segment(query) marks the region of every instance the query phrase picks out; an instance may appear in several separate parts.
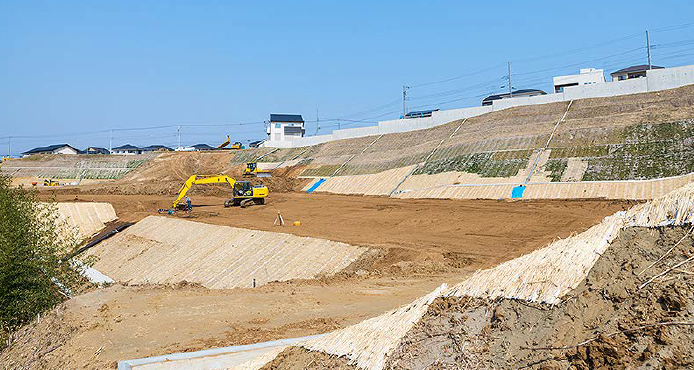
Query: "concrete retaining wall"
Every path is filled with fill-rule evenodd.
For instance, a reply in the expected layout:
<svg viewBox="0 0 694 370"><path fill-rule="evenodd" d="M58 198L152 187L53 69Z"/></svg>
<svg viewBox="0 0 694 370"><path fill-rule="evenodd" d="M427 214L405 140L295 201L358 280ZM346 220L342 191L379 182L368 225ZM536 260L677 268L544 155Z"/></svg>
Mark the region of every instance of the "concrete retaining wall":
<svg viewBox="0 0 694 370"><path fill-rule="evenodd" d="M173 284L185 281L199 284L212 289L222 289L240 287L252 287L254 278L257 287L273 281L284 281L294 279L310 279L339 272L358 259L368 249L328 240L296 236L289 234L252 230L207 224L157 216L150 216L86 252L98 258L95 268L117 281L139 284L153 283L158 284Z"/></svg>
<svg viewBox="0 0 694 370"><path fill-rule="evenodd" d="M265 142L263 146L285 148L309 146L336 140L424 129L440 125L457 120L477 116L494 111L520 106L543 104L580 99L625 95L658 91L694 84L694 65L652 70L647 72L647 77L622 81L607 82L602 84L585 85L566 87L563 92L537 96L497 100L490 106L482 106L440 111L433 112L431 117L421 118L380 121L377 126L338 130L334 130L331 134L300 138L288 142L270 141Z"/></svg>
<svg viewBox="0 0 694 370"><path fill-rule="evenodd" d="M339 176L327 178L324 182L315 189L314 192L324 192L342 194L375 195L389 195L398 185L414 168L413 166L404 167L385 171L375 174L371 174L347 176ZM305 186L303 190L306 191L312 187L319 179L315 179Z"/></svg>
<svg viewBox="0 0 694 370"><path fill-rule="evenodd" d="M541 183L529 183L523 195L523 199L571 199L594 198L644 200L657 198L671 191L694 181L694 173L688 175L652 180L613 181L569 182ZM403 192L394 195L399 198L427 198L450 199L511 199L511 191L519 183L507 183L505 184L480 184L442 185L426 189L412 190L403 188Z"/></svg>

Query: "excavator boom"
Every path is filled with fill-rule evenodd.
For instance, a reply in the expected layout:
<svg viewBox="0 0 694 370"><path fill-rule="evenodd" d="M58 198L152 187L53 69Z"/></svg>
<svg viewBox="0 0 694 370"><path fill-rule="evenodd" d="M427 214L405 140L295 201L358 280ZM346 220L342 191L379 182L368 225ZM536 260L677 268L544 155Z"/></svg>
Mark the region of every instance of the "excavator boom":
<svg viewBox="0 0 694 370"><path fill-rule="evenodd" d="M198 184L212 184L227 183L233 188L236 183L236 180L228 176L224 175L191 175L182 186L179 191L178 198L174 201L173 206L175 208L185 196L192 186Z"/></svg>
<svg viewBox="0 0 694 370"><path fill-rule="evenodd" d="M191 175L180 188L177 199L173 202L173 209L177 209L192 186L198 184L217 184L228 183L234 190L234 197L225 202L225 207L236 205L240 205L243 207L248 204L264 204L268 193L267 187L261 185L257 186L251 186L250 182L246 181L239 182L229 176L223 175Z"/></svg>
<svg viewBox="0 0 694 370"><path fill-rule="evenodd" d="M218 146L219 149L223 148L229 145L231 141L229 135L228 136L227 134L226 139L223 143Z"/></svg>

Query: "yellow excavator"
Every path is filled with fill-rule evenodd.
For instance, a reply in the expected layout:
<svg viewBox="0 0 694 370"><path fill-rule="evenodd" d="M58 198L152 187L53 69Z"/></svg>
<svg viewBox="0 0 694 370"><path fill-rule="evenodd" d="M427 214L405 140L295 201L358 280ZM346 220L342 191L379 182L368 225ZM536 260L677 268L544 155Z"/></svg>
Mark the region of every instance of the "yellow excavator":
<svg viewBox="0 0 694 370"><path fill-rule="evenodd" d="M272 177L271 173L269 171L263 170L258 169L257 162L248 162L245 170L243 174L243 177Z"/></svg>
<svg viewBox="0 0 694 370"><path fill-rule="evenodd" d="M224 148L229 145L231 141L229 135L227 135L226 138L226 140L218 146L218 149L220 149Z"/></svg>
<svg viewBox="0 0 694 370"><path fill-rule="evenodd" d="M255 204L265 204L265 199L268 195L268 190L266 186L262 185L257 185L253 186L249 181L238 181L226 175L192 175L186 181L180 189L177 198L173 203L173 209L178 210L184 210L189 211L192 206L188 201L182 201L186 196L186 194L193 185L206 184L219 184L228 183L233 189L233 198L226 200L224 204L225 207L240 206L243 208Z"/></svg>

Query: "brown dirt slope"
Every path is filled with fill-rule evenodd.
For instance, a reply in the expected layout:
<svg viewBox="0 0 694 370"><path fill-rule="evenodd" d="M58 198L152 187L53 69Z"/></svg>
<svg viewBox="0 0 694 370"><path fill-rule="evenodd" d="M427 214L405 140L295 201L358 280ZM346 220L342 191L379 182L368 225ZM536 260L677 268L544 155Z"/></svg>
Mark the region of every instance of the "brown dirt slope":
<svg viewBox="0 0 694 370"><path fill-rule="evenodd" d="M422 320L409 332L389 360L387 369L448 369L471 368L516 369L621 369L648 368L669 369L692 368L694 364L694 280L691 264L675 270L641 289L640 285L653 276L694 255L693 239L688 227L636 228L626 230L598 261L582 284L569 294L563 303L553 307L539 306L517 301L486 302L474 299L440 298L432 304ZM645 269L681 239L679 246L652 269Z"/></svg>

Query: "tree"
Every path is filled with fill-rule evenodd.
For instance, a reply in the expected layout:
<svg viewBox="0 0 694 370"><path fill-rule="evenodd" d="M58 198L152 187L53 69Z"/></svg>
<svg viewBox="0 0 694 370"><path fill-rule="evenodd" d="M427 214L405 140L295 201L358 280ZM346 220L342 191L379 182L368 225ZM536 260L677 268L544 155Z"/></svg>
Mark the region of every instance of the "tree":
<svg viewBox="0 0 694 370"><path fill-rule="evenodd" d="M78 247L77 234L63 223L59 221L59 215L56 204L39 202L35 191L13 186L9 177L0 175L0 339L31 320L38 314L53 307L84 286L85 280L81 275L76 264L67 257Z"/></svg>

